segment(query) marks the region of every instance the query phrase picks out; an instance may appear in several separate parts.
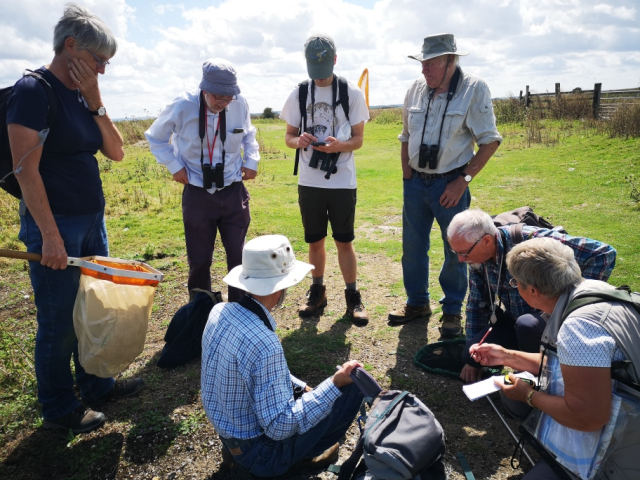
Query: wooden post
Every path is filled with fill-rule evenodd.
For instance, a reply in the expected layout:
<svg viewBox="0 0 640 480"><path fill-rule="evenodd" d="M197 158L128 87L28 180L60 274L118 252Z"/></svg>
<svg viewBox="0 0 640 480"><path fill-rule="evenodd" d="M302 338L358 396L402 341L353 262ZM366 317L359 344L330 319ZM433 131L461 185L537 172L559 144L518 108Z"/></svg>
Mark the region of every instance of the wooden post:
<svg viewBox="0 0 640 480"><path fill-rule="evenodd" d="M523 100L523 92L524 91L520 90L519 97L519 104L522 104Z"/></svg>
<svg viewBox="0 0 640 480"><path fill-rule="evenodd" d="M530 104L529 86L527 84L526 88L525 99L525 108L528 108Z"/></svg>
<svg viewBox="0 0 640 480"><path fill-rule="evenodd" d="M555 96L557 100L560 96L560 83L556 83L555 86Z"/></svg>
<svg viewBox="0 0 640 480"><path fill-rule="evenodd" d="M594 86L593 101L592 100L593 117L597 119L599 114L601 95L601 88L602 84L597 82Z"/></svg>

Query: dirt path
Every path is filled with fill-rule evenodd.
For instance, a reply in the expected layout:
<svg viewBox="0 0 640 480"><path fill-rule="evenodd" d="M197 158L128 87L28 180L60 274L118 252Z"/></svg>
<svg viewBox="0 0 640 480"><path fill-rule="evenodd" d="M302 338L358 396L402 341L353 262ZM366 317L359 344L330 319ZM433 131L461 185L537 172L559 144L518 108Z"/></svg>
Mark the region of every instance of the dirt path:
<svg viewBox="0 0 640 480"><path fill-rule="evenodd" d="M199 398L200 366L199 360L167 372L156 367L166 327L175 310L187 301L185 272L167 270L167 280L158 290L145 350L124 376L143 376L147 386L140 397L113 402L102 408L109 422L98 431L71 439L38 429L24 431L0 448L0 478L23 479L223 479L232 478L221 468L219 439L205 416ZM514 443L486 401L469 402L463 394L461 381L426 373L411 362L416 351L427 343L439 339L437 303L431 302L435 312L430 321L416 321L402 327L389 327L386 318L389 310L403 304L403 296L393 296L390 287L401 279L401 267L383 255L358 255L359 283L371 320L367 327L357 327L341 318L344 311L344 287L335 257L330 253L325 278L328 288L329 304L323 316L303 321L297 315L297 305L304 297L308 282L291 289L285 307L276 313L279 331L292 373L315 385L331 373L333 366L351 358L362 361L383 387L413 391L432 410L443 426L447 435L446 463L451 479L464 479L455 453L464 452L477 479L518 479L523 474L509 465ZM0 309L0 319L25 311L25 321L34 322L33 307L26 298L13 304L11 311ZM342 461L348 456L358 436L357 428L353 425L341 450ZM335 479L335 475L325 472L315 475L298 475L297 479ZM214 281L214 285L222 285L219 274ZM0 290L0 296L7 295L7 290Z"/></svg>

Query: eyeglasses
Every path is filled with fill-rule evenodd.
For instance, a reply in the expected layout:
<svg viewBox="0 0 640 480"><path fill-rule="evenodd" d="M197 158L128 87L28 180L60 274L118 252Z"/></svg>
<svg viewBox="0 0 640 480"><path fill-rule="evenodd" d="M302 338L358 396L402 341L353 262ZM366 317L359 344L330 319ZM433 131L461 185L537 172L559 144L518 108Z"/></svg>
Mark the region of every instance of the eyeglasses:
<svg viewBox="0 0 640 480"><path fill-rule="evenodd" d="M96 61L96 65L98 68L103 67L110 65L110 63L108 60L104 60L100 59L97 55L90 50L89 49L85 49Z"/></svg>
<svg viewBox="0 0 640 480"><path fill-rule="evenodd" d="M518 283L516 279L515 278L511 278L509 281L509 283L510 287L515 288L513 289L518 288Z"/></svg>
<svg viewBox="0 0 640 480"><path fill-rule="evenodd" d="M228 104L233 102L233 101L237 100L237 95L229 96L220 96L207 92L204 93L212 97L216 103L224 103Z"/></svg>
<svg viewBox="0 0 640 480"><path fill-rule="evenodd" d="M460 253L450 248L450 251L454 254L461 257L468 257L477 244L481 241L484 236L482 237L480 237L466 253Z"/></svg>

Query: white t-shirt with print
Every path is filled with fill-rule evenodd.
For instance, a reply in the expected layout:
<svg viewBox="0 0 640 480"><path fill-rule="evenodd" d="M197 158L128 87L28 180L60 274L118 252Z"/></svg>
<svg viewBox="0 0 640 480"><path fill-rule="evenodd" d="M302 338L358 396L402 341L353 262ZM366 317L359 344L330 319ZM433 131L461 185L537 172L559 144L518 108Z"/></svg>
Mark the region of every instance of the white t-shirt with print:
<svg viewBox="0 0 640 480"><path fill-rule="evenodd" d="M353 189L357 188L354 156L354 152L341 152L337 164L337 172L331 175L330 179L325 179L326 172L316 168L310 168L309 163L313 150L310 146L305 152L303 148L300 152L299 175L299 185L313 187L336 189ZM341 126L347 121L342 107L338 105L335 110L335 118L332 106L332 86L314 88L314 105L311 100L311 81L309 81L309 90L307 96L307 128L311 128L311 132L319 141L323 141L330 136L336 137ZM348 81L349 107L349 123L353 126L369 119L369 113L363 93L356 85ZM279 116L290 125L298 128L301 124L299 101L299 88L297 85L289 96ZM339 97L339 92L336 88L336 101Z"/></svg>

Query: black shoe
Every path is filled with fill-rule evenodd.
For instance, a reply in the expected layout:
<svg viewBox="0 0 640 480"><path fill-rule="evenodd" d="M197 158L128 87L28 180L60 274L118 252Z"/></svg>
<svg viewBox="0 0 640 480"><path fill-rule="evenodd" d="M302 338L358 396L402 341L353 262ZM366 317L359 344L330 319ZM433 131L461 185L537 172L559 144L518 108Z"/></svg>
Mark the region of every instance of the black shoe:
<svg viewBox="0 0 640 480"><path fill-rule="evenodd" d="M74 434L81 433L87 433L99 427L104 423L106 419L103 413L94 411L81 405L66 415L53 420L43 420L43 428L51 430L63 430L68 431L70 428Z"/></svg>
<svg viewBox="0 0 640 480"><path fill-rule="evenodd" d="M86 403L91 406L101 405L115 398L124 398L133 396L139 393L144 386L144 381L140 378L133 378L135 379L116 380L116 381L113 387L109 392L98 399L93 401L87 401Z"/></svg>
<svg viewBox="0 0 640 480"><path fill-rule="evenodd" d="M354 324L360 326L365 326L369 323L369 318L362 301L361 295L359 290L353 290L345 289L345 295L347 308L345 316L351 319Z"/></svg>
<svg viewBox="0 0 640 480"><path fill-rule="evenodd" d="M299 307L299 316L304 317L309 317L318 316L322 314L327 304L326 285L312 284L307 294L307 301Z"/></svg>

